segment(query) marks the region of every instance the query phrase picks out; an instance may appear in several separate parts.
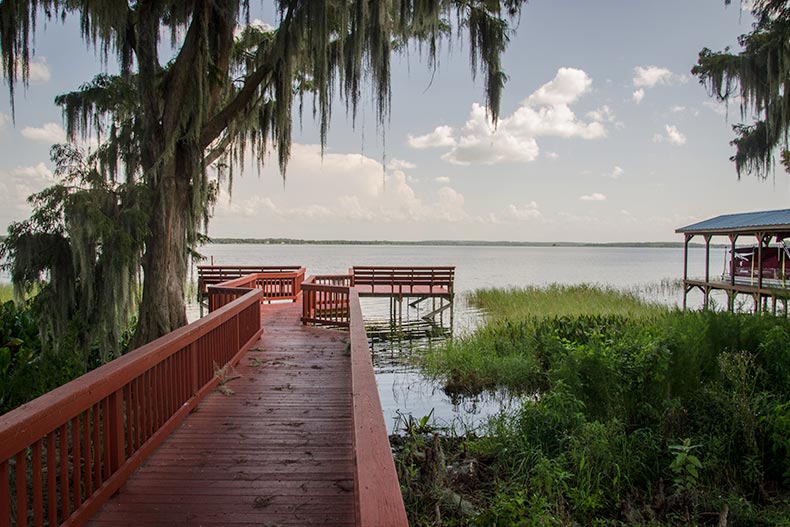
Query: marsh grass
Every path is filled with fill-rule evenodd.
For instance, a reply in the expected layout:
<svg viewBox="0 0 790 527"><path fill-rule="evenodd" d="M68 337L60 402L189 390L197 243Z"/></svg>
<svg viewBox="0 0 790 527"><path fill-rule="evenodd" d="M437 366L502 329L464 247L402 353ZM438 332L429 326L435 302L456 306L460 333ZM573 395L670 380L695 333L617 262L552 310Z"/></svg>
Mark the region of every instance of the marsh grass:
<svg viewBox="0 0 790 527"><path fill-rule="evenodd" d="M473 334L449 341L444 345L431 350L422 357L422 365L429 374L443 380L447 391L452 394L476 394L485 389L503 389L518 392L539 390L545 386L545 380L538 348L542 343L535 337L536 328L546 319L568 319L576 317L593 317L590 323L602 326L621 325L626 318L632 321L645 321L654 320L670 311L666 306L642 300L636 293L587 285L554 285L544 288L533 287L514 289L479 289L469 294L468 303L483 310L487 322Z"/></svg>
<svg viewBox="0 0 790 527"><path fill-rule="evenodd" d="M623 291L608 287L601 287L589 284L573 285L552 284L547 287L534 287L503 289L478 289L469 294L468 301L471 305L481 308L486 314L489 320L539 318L585 315L620 315L635 318L650 318L667 313L668 307L655 303L648 302L640 298L637 293Z"/></svg>
<svg viewBox="0 0 790 527"><path fill-rule="evenodd" d="M521 406L490 420L480 436L464 438L461 451L456 437L442 443L447 460L471 455L466 465L478 467L461 482L445 476L439 483L475 506L474 519L462 518L435 496L448 494L444 489L427 497L445 525L740 525L753 526L790 525L790 322L780 317L671 309L640 300L633 294L586 286L553 286L543 289L474 292L469 300L487 313L485 324L472 334L425 353L425 367L452 391L467 393L501 389L525 395ZM415 525L435 525L437 517L415 515L409 517ZM693 448L693 470L682 455Z"/></svg>

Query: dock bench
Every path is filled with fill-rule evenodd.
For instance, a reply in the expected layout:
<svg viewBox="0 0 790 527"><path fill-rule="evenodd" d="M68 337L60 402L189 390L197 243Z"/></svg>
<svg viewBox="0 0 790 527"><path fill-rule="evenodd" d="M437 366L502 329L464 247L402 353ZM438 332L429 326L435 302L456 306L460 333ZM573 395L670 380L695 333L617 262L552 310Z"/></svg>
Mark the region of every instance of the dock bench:
<svg viewBox="0 0 790 527"><path fill-rule="evenodd" d="M352 278L352 285L361 297L439 297L451 299L454 294L454 282L455 266L354 266L348 271Z"/></svg>

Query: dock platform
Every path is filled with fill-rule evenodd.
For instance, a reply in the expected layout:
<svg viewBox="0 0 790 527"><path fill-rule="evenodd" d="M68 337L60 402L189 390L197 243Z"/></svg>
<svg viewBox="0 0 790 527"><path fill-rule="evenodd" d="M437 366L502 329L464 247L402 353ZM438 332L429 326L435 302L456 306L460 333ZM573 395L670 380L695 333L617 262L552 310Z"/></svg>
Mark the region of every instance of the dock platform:
<svg viewBox="0 0 790 527"><path fill-rule="evenodd" d="M384 420L362 314L359 288L372 287L399 302L411 296L443 299L438 313L452 306L454 267L356 267L347 275L306 276L302 266L269 267L213 266L201 273L201 295L207 302L209 314L128 353L0 417L0 527L75 525L195 526L222 525L338 525L404 527L408 522Z"/></svg>

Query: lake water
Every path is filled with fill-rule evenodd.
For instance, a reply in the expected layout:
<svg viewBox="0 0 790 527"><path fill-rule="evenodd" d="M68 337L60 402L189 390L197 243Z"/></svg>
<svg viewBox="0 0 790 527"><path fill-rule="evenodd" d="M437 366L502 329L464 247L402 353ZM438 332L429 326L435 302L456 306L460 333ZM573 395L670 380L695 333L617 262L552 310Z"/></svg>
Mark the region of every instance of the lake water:
<svg viewBox="0 0 790 527"><path fill-rule="evenodd" d="M391 321L389 299L363 299L362 307L373 352L378 385L387 424L392 432L399 415L423 416L431 412L438 423L462 429L473 429L485 418L511 403L503 394L486 394L473 398L452 401L436 383L422 375L413 364L412 355L427 347L438 344L451 333L457 335L473 330L481 318L480 313L466 305L463 293L482 287L511 287L544 285L552 283L572 284L589 283L633 290L650 299L674 305L682 301L682 289L674 285L683 275L683 248L536 247L402 246L318 245L270 245L230 244L204 246L200 252L216 265L301 265L307 269L307 274L343 274L353 265L456 265L456 299L451 324L449 311L444 312L437 324L428 324L421 317L432 309L431 304L412 308L404 301L401 320ZM692 248L689 252L689 276L704 276L704 249ZM714 248L711 252L711 277L723 272L726 249ZM191 305L190 318L198 316L198 306Z"/></svg>

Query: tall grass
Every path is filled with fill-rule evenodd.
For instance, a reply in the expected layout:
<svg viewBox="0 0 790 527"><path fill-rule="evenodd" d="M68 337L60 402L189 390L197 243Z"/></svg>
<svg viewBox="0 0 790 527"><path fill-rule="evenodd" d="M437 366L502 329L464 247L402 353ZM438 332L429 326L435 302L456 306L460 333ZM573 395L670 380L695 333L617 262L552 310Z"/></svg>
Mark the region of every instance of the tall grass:
<svg viewBox="0 0 790 527"><path fill-rule="evenodd" d="M558 317L594 314L603 316L612 315L621 315L633 318L651 318L666 313L667 307L659 304L646 302L634 293L621 291L613 288L601 287L587 284L577 285L553 284L545 288L533 287L506 289L479 289L472 292L468 298L469 303L484 310L490 320Z"/></svg>
<svg viewBox="0 0 790 527"><path fill-rule="evenodd" d="M476 291L471 299L488 313L485 325L473 334L426 354L426 367L456 392L501 388L528 394L521 407L491 420L483 437L467 438L459 457L474 452L481 467L467 497L478 506L474 525L496 525L790 525L790 322L780 317L708 312L681 312L640 301L632 295L588 286L554 286L542 289Z"/></svg>
<svg viewBox="0 0 790 527"><path fill-rule="evenodd" d="M473 394L485 389L503 388L516 391L537 390L545 384L539 354L535 347L541 343L534 337L536 324L545 319L590 316L601 317L600 324L616 324L623 317L633 320L654 320L668 312L668 307L658 304L646 302L633 293L587 285L554 285L544 288L533 287L514 289L478 289L469 295L469 303L484 310L486 322L477 332L463 338L454 340L427 353L423 358L423 367L428 373L444 380L448 393Z"/></svg>

